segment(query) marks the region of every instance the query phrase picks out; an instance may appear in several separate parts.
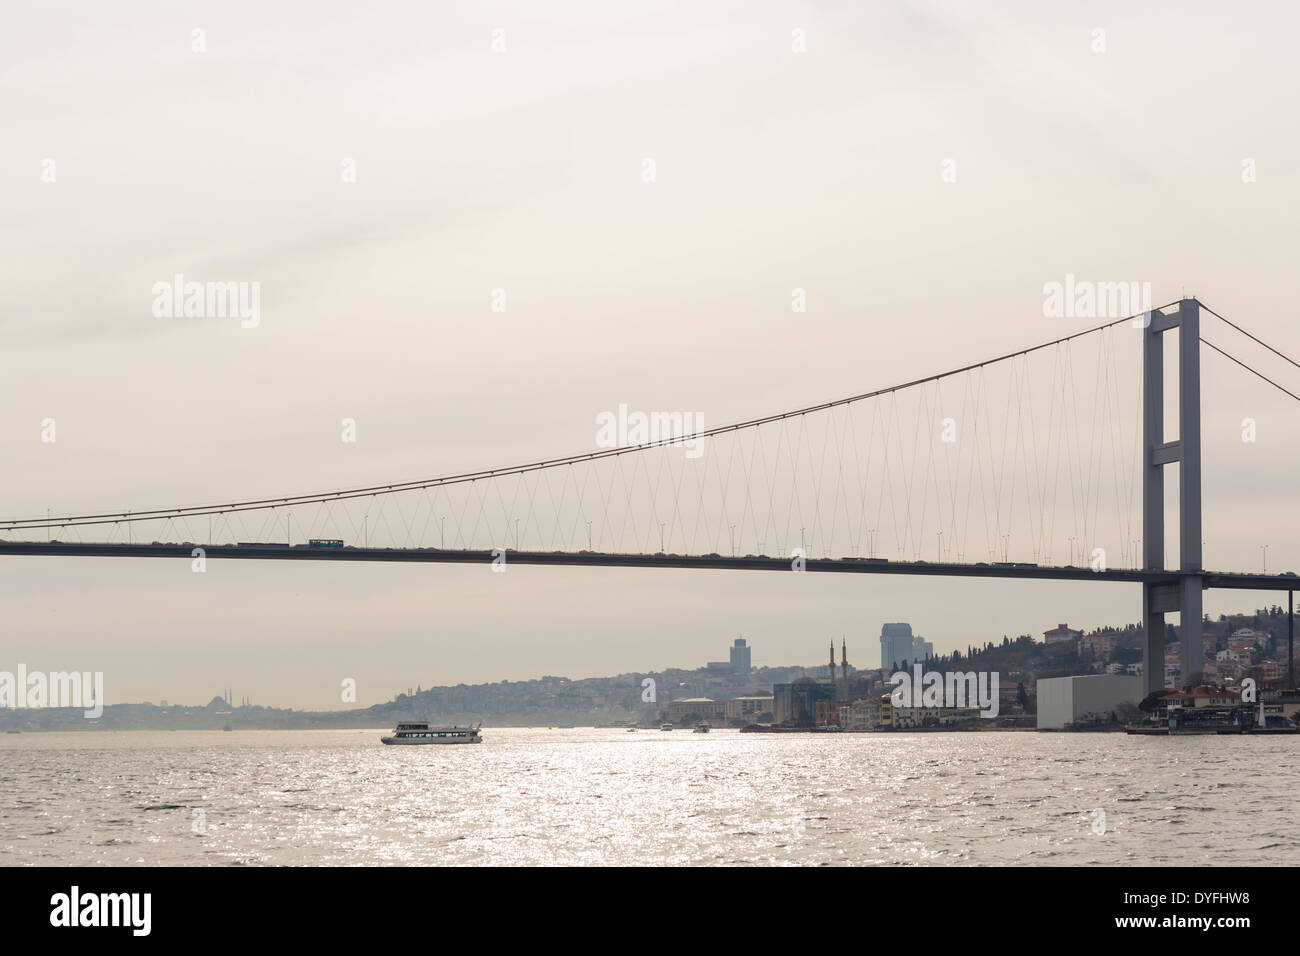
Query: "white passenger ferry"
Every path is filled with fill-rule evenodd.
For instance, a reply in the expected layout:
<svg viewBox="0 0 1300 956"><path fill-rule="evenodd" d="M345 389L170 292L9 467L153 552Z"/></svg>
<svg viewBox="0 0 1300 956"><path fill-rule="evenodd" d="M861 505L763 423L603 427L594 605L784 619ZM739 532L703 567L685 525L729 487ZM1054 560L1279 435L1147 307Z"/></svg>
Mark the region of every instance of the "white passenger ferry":
<svg viewBox="0 0 1300 956"><path fill-rule="evenodd" d="M381 737L382 743L386 745L455 744L483 743L479 732L481 724L470 727L430 727L428 723L413 723L398 723L392 736Z"/></svg>

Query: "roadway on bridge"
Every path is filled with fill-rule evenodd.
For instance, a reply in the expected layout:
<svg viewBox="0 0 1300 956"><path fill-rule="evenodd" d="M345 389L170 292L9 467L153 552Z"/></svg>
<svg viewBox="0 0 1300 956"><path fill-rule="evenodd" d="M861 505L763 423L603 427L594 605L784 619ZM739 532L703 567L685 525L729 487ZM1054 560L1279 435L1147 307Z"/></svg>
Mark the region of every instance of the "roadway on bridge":
<svg viewBox="0 0 1300 956"><path fill-rule="evenodd" d="M0 541L0 555L194 559L195 548L202 548L206 559L344 561L492 564L503 553L481 550L341 547L331 548L269 543L237 545L205 545L190 543L97 543ZM863 558L807 558L802 565L810 573L845 573L1088 581L1095 582L1171 584L1190 572L1120 568L1100 570L1076 566L1043 566L1025 563L940 563ZM506 565L605 566L612 567L792 571L796 562L790 558L753 555L746 556L655 554L612 554L582 551L572 552L507 551L503 554ZM1205 588L1292 591L1300 580L1294 573L1252 574L1201 571Z"/></svg>

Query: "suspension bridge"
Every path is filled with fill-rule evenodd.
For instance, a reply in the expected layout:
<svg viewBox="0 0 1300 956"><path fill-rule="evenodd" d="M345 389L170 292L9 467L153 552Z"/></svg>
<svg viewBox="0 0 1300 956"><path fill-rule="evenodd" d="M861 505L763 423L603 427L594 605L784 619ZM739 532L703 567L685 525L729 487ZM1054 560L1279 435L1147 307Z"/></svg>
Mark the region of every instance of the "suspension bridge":
<svg viewBox="0 0 1300 956"><path fill-rule="evenodd" d="M1206 316L1294 366L1299 363L1195 299L1184 299L993 358L862 394L719 427L686 432L672 430L673 415L641 415L624 442L569 456L416 480L323 492L165 508L0 519L0 555L461 563L682 568L1067 580L1141 585L1144 629L1144 673L1148 691L1162 688L1166 613L1178 612L1182 621L1200 622L1205 588L1294 591L1296 574L1205 569L1202 551L1201 355L1209 353L1300 402L1300 397L1201 333ZM1200 626L1180 627L1182 684L1198 681L1203 657ZM1166 332L1177 332L1176 429L1166 428ZM1164 467L1178 464L1177 522L1167 530Z"/></svg>

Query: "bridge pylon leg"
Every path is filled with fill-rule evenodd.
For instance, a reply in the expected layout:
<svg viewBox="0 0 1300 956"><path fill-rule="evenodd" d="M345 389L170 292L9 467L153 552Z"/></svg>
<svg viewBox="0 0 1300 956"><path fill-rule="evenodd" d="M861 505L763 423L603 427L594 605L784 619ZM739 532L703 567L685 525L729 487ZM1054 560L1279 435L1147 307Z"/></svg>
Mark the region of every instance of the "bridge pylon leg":
<svg viewBox="0 0 1300 956"><path fill-rule="evenodd" d="M1165 612L1153 610L1156 594L1156 586L1145 582L1142 586L1143 594L1143 679L1144 695L1164 689L1164 652L1166 632Z"/></svg>
<svg viewBox="0 0 1300 956"><path fill-rule="evenodd" d="M1179 465L1179 583L1143 585L1144 657L1144 685L1148 693L1163 688L1164 612L1178 610L1180 617L1180 685L1187 688L1200 680L1203 670L1202 623L1202 570L1200 364L1199 301L1184 298L1173 313L1154 311L1146 313L1143 336L1143 567L1148 570L1164 570L1165 538L1163 467L1176 461ZM1171 328L1179 330L1178 439L1164 441L1164 387L1162 335Z"/></svg>
<svg viewBox="0 0 1300 956"><path fill-rule="evenodd" d="M1194 686L1202 681L1204 665L1202 633L1202 601L1203 593L1202 578L1198 576L1188 576L1181 579L1180 629L1181 679L1184 687Z"/></svg>

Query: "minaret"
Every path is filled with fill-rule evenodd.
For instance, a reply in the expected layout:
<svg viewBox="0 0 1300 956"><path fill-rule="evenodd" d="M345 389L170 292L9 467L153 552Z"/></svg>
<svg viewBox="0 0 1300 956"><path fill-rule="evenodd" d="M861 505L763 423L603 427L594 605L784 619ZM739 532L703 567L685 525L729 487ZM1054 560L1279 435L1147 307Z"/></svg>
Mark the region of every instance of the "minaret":
<svg viewBox="0 0 1300 956"><path fill-rule="evenodd" d="M847 668L846 645L845 639L842 635L841 662L841 672L842 690L838 697L842 700L848 700L849 696L849 673Z"/></svg>
<svg viewBox="0 0 1300 956"><path fill-rule="evenodd" d="M829 646L830 647L829 658L829 675L833 688L836 684L835 669L836 667L834 655L833 639L832 639Z"/></svg>

